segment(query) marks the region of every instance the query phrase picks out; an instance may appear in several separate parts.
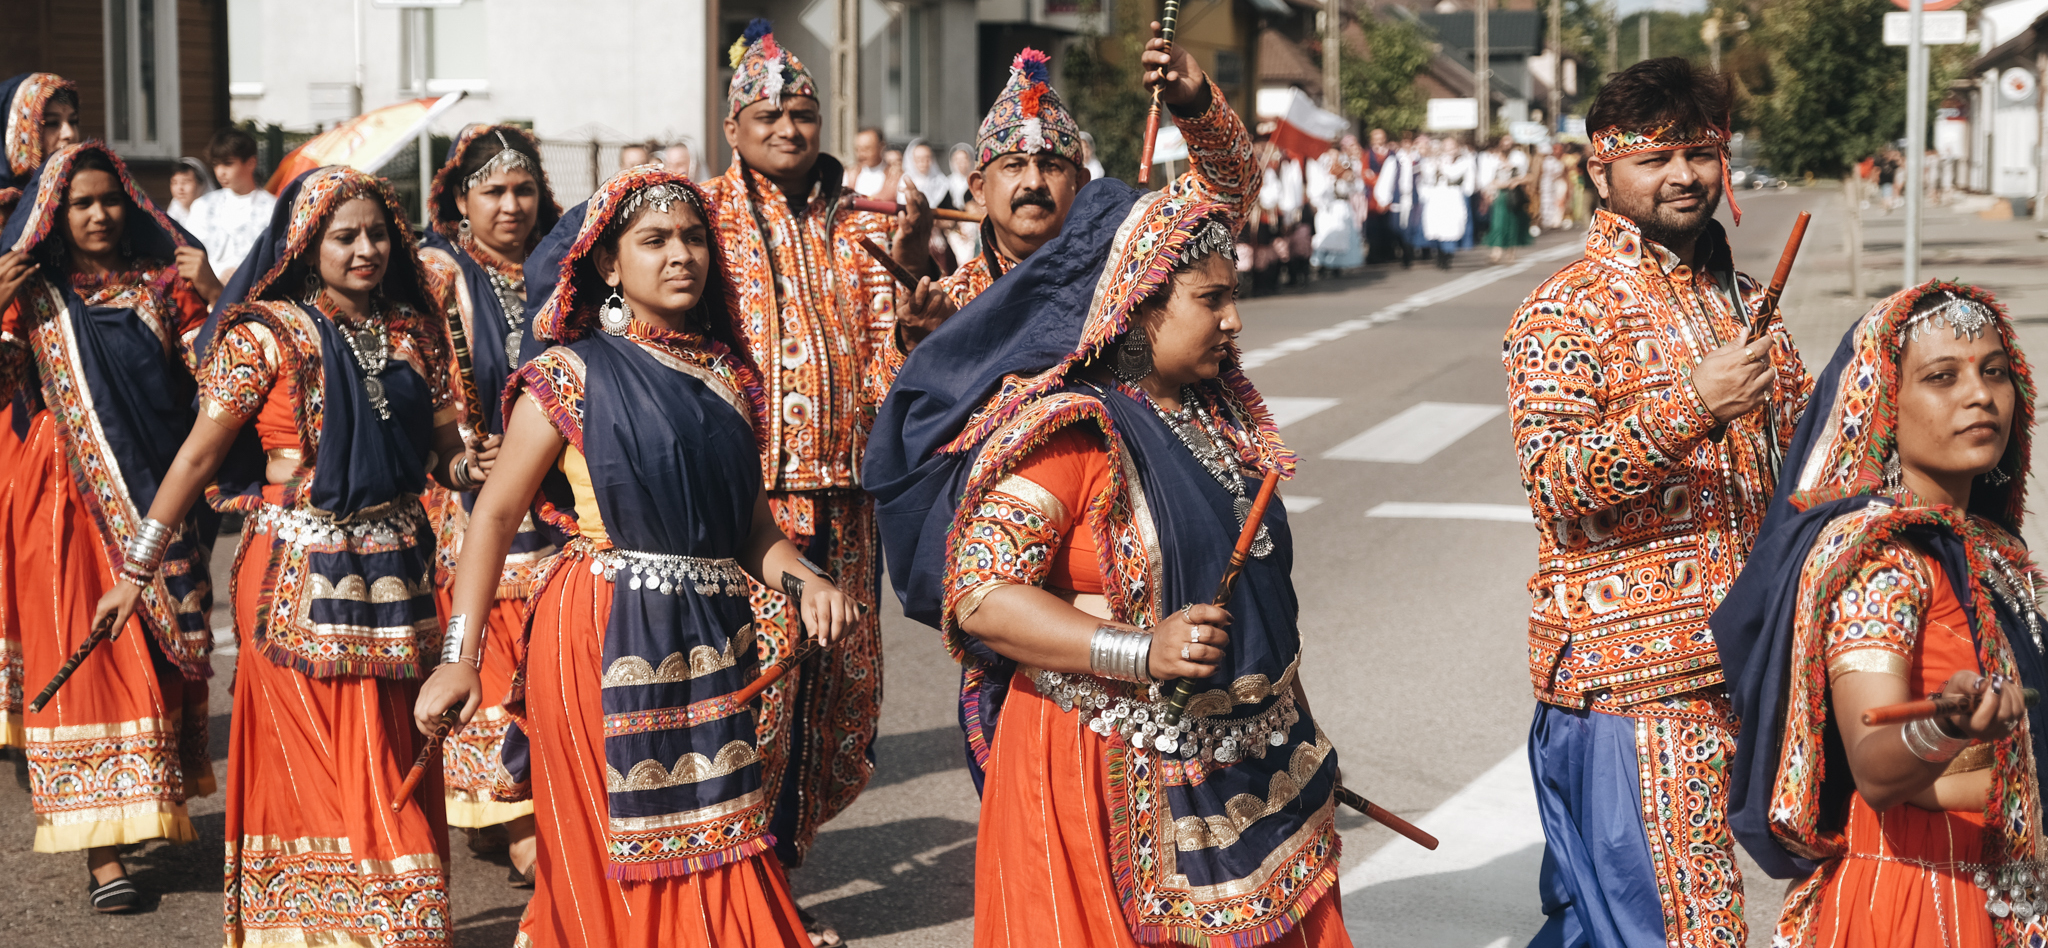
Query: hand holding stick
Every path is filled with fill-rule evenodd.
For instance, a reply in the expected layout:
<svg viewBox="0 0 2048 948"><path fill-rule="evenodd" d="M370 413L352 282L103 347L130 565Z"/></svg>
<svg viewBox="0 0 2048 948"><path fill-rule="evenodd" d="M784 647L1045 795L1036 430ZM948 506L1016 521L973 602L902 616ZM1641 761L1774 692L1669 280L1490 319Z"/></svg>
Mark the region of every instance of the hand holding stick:
<svg viewBox="0 0 2048 948"><path fill-rule="evenodd" d="M1883 706L1868 710L1861 717L1862 723L1868 726L1878 726L1949 715L1967 714L1975 710L1976 696L1944 693L1921 700ZM2023 694L2026 705L2031 708L2040 701L2040 692L2032 688L2024 688Z"/></svg>
<svg viewBox="0 0 2048 948"><path fill-rule="evenodd" d="M1236 580L1240 575L1259 530L1264 515L1274 495L1280 476L1277 471L1266 475L1247 515L1228 564L1219 582L1213 601L1218 608L1227 608ZM1178 724L1198 683L1194 678L1182 678L1177 681L1166 702L1162 724L1170 728Z"/></svg>
<svg viewBox="0 0 2048 948"><path fill-rule="evenodd" d="M1426 849L1434 851L1440 846L1437 838L1352 791L1340 785L1334 788L1334 795L1339 802L1351 807L1371 819L1384 825Z"/></svg>
<svg viewBox="0 0 2048 948"><path fill-rule="evenodd" d="M101 621L59 669L50 681L27 708L33 712L41 712L61 687L76 671L81 664L100 644L115 637L120 627L114 621L116 614L108 614Z"/></svg>
<svg viewBox="0 0 2048 948"><path fill-rule="evenodd" d="M398 813L412 796L425 775L427 768L448 734L460 721L462 703L456 703L444 711L432 732L427 737L427 742L420 750L411 768L397 793L391 801L391 812Z"/></svg>
<svg viewBox="0 0 2048 948"><path fill-rule="evenodd" d="M888 252L870 237L863 235L858 240L861 246L887 271L905 288L916 289L919 280L892 257Z"/></svg>
<svg viewBox="0 0 2048 948"><path fill-rule="evenodd" d="M1160 125L1162 108L1161 89L1165 80L1162 72L1161 84L1154 86L1147 118L1138 171L1138 185L1149 186L1155 148ZM1161 19L1161 35L1170 50L1175 36L1179 9L1179 0L1166 0Z"/></svg>
<svg viewBox="0 0 2048 948"><path fill-rule="evenodd" d="M1798 216L1765 295L1762 305L1751 319L1745 342L1754 342L1764 337L1763 329L1778 312L1780 299L1812 215L1802 211Z"/></svg>
<svg viewBox="0 0 2048 948"><path fill-rule="evenodd" d="M847 203L852 210L893 215L900 213L902 207L896 202L872 198L854 198ZM933 214L937 219L978 224L984 220L983 216L964 211L944 208L932 208Z"/></svg>

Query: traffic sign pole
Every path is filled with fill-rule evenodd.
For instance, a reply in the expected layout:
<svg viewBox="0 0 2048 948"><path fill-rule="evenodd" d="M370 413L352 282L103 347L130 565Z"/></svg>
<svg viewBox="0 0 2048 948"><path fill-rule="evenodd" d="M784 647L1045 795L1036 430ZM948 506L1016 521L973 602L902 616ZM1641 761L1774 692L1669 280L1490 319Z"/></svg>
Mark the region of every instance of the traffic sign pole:
<svg viewBox="0 0 2048 948"><path fill-rule="evenodd" d="M1925 145L1928 74L1927 53L1923 38L1923 13L1925 0L1910 0L1906 121L1904 253L1903 284L1908 287L1918 285L1921 253L1920 225Z"/></svg>

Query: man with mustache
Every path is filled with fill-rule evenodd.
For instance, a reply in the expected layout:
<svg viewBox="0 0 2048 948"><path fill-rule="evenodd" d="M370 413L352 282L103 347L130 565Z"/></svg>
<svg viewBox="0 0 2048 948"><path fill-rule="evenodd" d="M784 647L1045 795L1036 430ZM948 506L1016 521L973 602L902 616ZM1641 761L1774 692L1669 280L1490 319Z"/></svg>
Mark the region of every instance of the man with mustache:
<svg viewBox="0 0 2048 948"><path fill-rule="evenodd" d="M976 143L976 169L968 177L974 198L987 208L980 253L942 280L921 279L897 314L904 345L909 348L1007 272L1060 233L1076 195L1089 179L1081 131L1051 85L1046 54L1027 47L1014 58L1009 82L980 126ZM1235 200L1254 179L1248 131L1188 52L1155 38L1149 42L1141 60L1147 69L1164 69L1168 81L1161 96L1188 144L1192 168L1186 173L1201 177L1223 200ZM1192 77L1200 93L1186 94L1181 76Z"/></svg>
<svg viewBox="0 0 2048 948"><path fill-rule="evenodd" d="M1729 89L1725 78L1675 57L1642 61L1610 78L1591 105L1592 179L1607 204L1589 225L1585 255L1539 286L1515 314L1503 345L1512 425L1524 485L1539 533L1539 569L1530 581L1529 653L1537 708L1528 747L1547 844L1540 884L1548 921L1532 946L1742 943L1745 935L1738 865L1727 813L1736 728L1708 618L1742 570L1774 491L1775 459L1788 446L1812 384L1776 312L1759 312L1763 287L1734 269L1726 234L1713 217L1726 189ZM1766 335L1745 343L1751 323L1761 318Z"/></svg>

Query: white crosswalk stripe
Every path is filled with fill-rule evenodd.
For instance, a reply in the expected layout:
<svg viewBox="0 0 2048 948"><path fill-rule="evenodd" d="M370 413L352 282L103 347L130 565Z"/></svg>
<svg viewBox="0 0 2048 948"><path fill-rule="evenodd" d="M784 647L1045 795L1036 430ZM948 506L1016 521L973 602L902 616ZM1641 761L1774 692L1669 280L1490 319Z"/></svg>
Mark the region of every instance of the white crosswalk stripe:
<svg viewBox="0 0 2048 948"><path fill-rule="evenodd" d="M1368 510L1366 516L1370 518L1399 519L1441 519L1476 520L1521 523L1533 523L1533 516L1528 506L1516 504L1383 502Z"/></svg>
<svg viewBox="0 0 2048 948"><path fill-rule="evenodd" d="M1338 405L1338 398L1266 396L1264 400L1269 410L1273 414L1276 426L1283 427L1299 421Z"/></svg>
<svg viewBox="0 0 2048 948"><path fill-rule="evenodd" d="M1504 411L1500 405L1435 402L1420 402L1324 453L1326 459L1404 463L1422 463Z"/></svg>

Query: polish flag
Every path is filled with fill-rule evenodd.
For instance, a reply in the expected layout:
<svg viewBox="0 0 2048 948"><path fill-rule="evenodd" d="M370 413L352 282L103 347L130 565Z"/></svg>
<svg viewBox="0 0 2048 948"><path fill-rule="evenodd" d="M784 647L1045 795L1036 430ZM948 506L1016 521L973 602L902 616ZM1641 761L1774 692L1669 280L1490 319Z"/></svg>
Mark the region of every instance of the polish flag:
<svg viewBox="0 0 2048 948"><path fill-rule="evenodd" d="M1269 120L1275 124L1269 141L1293 157L1304 160L1315 158L1332 147L1350 127L1350 120L1320 108L1299 88L1290 87L1281 89L1261 89L1256 97L1256 114L1262 125Z"/></svg>

